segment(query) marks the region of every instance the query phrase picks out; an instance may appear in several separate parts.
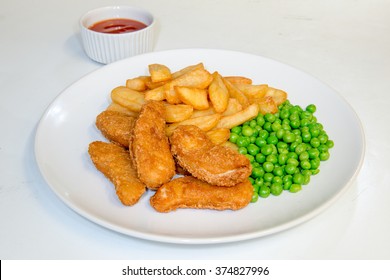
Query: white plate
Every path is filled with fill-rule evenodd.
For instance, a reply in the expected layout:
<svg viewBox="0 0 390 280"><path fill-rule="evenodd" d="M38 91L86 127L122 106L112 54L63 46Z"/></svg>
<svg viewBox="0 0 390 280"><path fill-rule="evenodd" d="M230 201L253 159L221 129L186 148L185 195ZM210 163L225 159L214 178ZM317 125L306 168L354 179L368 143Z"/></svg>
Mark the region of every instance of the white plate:
<svg viewBox="0 0 390 280"><path fill-rule="evenodd" d="M202 49L184 49L150 53L134 57L108 65L84 77L66 89L57 97L44 114L36 131L35 148L36 159L43 177L54 192L73 210L90 220L102 226L124 234L140 238L164 242L193 244L230 242L249 239L275 233L295 226L317 215L338 198L356 176L362 164L365 146L362 127L356 114L343 98L330 88L311 76L284 64L263 57L231 51ZM95 140L105 140L94 126L95 117L110 103L110 90L119 85L123 85L128 78L147 74L148 64L155 63L167 64L173 71L202 61L209 71L218 71L223 75L240 75L252 78L254 83L265 83L287 91L289 100L294 104L305 106L313 102L317 107L316 116L335 143L329 160L321 164L319 174L312 177L310 184L303 187L302 191L293 195L285 191L281 196L262 199L239 211L221 211L184 209L164 214L154 211L149 204L150 192L142 197L137 205L130 207L122 206L118 200L111 184L92 164L87 153L88 144Z"/></svg>

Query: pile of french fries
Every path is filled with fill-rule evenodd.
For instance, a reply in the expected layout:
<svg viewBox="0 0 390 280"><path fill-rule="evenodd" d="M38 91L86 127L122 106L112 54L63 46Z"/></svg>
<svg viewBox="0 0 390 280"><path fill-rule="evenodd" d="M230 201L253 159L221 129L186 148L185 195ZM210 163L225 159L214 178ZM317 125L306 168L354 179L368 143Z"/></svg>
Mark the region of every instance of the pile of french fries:
<svg viewBox="0 0 390 280"><path fill-rule="evenodd" d="M126 81L126 86L119 86L113 89L111 93L112 102L107 109L122 112L131 116L136 117L144 103L150 100L163 101L166 109L166 133L169 137L179 125L194 125L205 131L215 144L225 144L230 136L230 129L256 117L259 113L264 114L277 112L278 106L287 99L287 94L282 90L270 87L266 84L253 84L250 78L239 76L222 76L216 71L212 73L205 69L203 62L174 72L164 64L152 64L148 66L149 75L131 78Z"/></svg>

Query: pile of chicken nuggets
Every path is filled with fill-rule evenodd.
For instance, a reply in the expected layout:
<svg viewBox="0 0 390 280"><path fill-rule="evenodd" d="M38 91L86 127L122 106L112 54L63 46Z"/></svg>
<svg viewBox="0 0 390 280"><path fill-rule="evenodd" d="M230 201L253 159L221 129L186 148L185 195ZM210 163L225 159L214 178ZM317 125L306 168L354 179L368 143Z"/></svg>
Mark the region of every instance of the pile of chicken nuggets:
<svg viewBox="0 0 390 280"><path fill-rule="evenodd" d="M149 65L150 76L142 76L127 80L126 86L117 87L111 92L112 104L96 117L96 126L108 141L95 141L89 144L88 152L95 167L107 177L115 187L116 194L123 205L130 206L136 204L147 190L154 192L150 199L150 205L159 212L168 212L181 208L228 210L237 210L245 207L250 203L253 193L253 187L248 179L252 170L250 161L231 147L227 141L231 128L255 117L258 113L275 112L277 106L286 99L285 93L265 85L252 85L251 80L243 77L223 77L217 72L209 73L200 62L173 73L165 65L157 64Z"/></svg>

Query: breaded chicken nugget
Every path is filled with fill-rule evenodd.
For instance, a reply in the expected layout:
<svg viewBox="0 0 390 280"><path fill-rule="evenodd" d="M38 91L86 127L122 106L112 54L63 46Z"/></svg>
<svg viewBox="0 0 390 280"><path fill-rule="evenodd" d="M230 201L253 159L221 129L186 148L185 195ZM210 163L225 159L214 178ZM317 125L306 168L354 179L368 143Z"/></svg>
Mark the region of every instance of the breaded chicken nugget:
<svg viewBox="0 0 390 280"><path fill-rule="evenodd" d="M165 133L165 108L162 102L154 101L150 101L143 105L139 115L134 124L129 144L129 150L133 160L139 178L149 189L155 189L167 182L175 175L175 163L170 150L168 139Z"/></svg>
<svg viewBox="0 0 390 280"><path fill-rule="evenodd" d="M214 186L190 176L186 176L175 179L161 186L151 198L150 203L154 209L160 212L167 212L175 210L179 208L214 209L215 210L237 210L246 206L250 203L253 193L253 187L248 179L243 182L231 187L226 187Z"/></svg>
<svg viewBox="0 0 390 280"><path fill-rule="evenodd" d="M103 135L107 139L112 142L120 145L124 147L128 148L132 125L133 125L135 118L132 117L120 112L112 111L102 111L96 118L96 125Z"/></svg>
<svg viewBox="0 0 390 280"><path fill-rule="evenodd" d="M180 126L173 132L170 138L171 148L172 153L175 157L179 165L181 166L193 176L197 178L205 181L213 185L222 186L233 186L246 180L250 176L252 168L250 162L245 156L240 154L236 151L227 147L213 144L208 137L207 134L197 127L190 125Z"/></svg>
<svg viewBox="0 0 390 280"><path fill-rule="evenodd" d="M140 198L146 190L145 185L137 178L137 174L132 166L130 156L127 150L124 148L112 143L107 143L99 141L90 143L88 151L91 159L97 169L101 172L114 184L117 196L124 205L131 206L138 202Z"/></svg>

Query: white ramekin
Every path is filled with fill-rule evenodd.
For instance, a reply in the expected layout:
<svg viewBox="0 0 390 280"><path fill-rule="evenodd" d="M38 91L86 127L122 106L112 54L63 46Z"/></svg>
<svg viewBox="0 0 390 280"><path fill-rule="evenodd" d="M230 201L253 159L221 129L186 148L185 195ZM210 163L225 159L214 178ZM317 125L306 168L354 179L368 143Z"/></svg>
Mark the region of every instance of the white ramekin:
<svg viewBox="0 0 390 280"><path fill-rule="evenodd" d="M81 17L80 23L82 42L86 53L91 59L101 63L106 64L125 58L143 53L152 51L154 43L154 31L155 21L153 15L147 11L142 9L128 6L110 6L95 9L88 12ZM97 22L114 18L126 18L139 21L147 25L147 27L133 32L116 34L112 34L102 33L90 30L89 27Z"/></svg>

